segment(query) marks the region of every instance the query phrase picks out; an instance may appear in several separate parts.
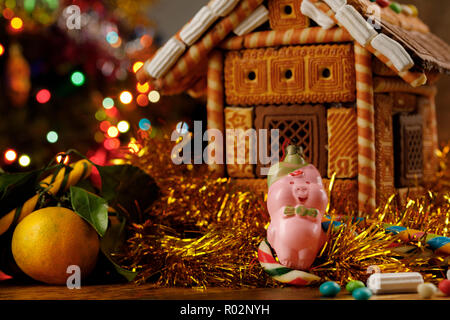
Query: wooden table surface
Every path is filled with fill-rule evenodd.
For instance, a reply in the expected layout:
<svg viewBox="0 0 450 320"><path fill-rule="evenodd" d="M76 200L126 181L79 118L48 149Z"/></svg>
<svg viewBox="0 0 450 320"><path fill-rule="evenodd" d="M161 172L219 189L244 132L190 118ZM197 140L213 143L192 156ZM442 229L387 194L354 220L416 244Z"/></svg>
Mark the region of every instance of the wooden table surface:
<svg viewBox="0 0 450 320"><path fill-rule="evenodd" d="M156 288L149 284L144 285L126 284L104 285L97 285L83 286L79 289L73 289L71 290L64 286L53 286L33 284L29 285L20 285L4 283L0 283L0 300L311 300L324 299L320 294L318 288L295 288L291 287L281 288L235 289L213 288L209 288L205 290L178 288ZM388 295L376 295L372 296L371 300L420 300L418 294L393 294ZM353 300L352 296L343 289L334 300ZM440 294L434 297L435 300L446 300L450 301L450 297L445 297Z"/></svg>

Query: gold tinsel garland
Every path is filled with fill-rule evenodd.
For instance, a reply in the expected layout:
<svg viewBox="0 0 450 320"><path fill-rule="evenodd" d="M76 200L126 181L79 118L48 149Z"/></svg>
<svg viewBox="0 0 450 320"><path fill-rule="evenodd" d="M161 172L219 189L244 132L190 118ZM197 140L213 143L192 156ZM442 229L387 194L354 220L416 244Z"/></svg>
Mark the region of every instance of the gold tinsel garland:
<svg viewBox="0 0 450 320"><path fill-rule="evenodd" d="M137 283L152 281L158 286L209 287L267 287L280 286L262 270L257 259L257 247L266 235L266 230L270 220L263 195L236 186L229 179L210 177L206 166L173 165L168 147L174 144L166 137L162 139L142 139L134 144L138 147L127 157L130 163L139 167L155 178L162 192L160 199L144 212L149 219L143 224L131 224L131 234L124 253L119 256L123 265L139 272ZM392 247L398 240L396 236L386 233L382 223L399 225L441 235L448 235L450 204L448 181L450 177L448 166L450 148L446 147L439 153L441 169L434 190L430 190L426 196L408 202L406 206L397 205L393 196L384 207L378 209L374 216L367 216L364 222L345 221L341 228L329 228L328 239L310 271L325 280L333 280L343 284L351 279L366 280L368 267L375 266L384 272L420 271L428 281L437 281L443 277L447 262L430 251L421 241L407 246ZM330 214L336 214L331 207Z"/></svg>

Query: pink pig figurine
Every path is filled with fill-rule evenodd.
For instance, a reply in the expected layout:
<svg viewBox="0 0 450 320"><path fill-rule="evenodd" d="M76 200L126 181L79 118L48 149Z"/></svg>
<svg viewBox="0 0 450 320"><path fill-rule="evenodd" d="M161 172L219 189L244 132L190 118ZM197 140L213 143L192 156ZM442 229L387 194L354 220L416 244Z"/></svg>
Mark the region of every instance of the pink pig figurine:
<svg viewBox="0 0 450 320"><path fill-rule="evenodd" d="M268 194L267 207L271 218L271 222L267 232L267 239L271 246L275 251L281 264L292 269L305 270L309 269L324 243L326 235L322 229L321 222L327 206L328 198L323 186L322 180L319 172L313 165L309 164L278 179L269 186Z"/></svg>

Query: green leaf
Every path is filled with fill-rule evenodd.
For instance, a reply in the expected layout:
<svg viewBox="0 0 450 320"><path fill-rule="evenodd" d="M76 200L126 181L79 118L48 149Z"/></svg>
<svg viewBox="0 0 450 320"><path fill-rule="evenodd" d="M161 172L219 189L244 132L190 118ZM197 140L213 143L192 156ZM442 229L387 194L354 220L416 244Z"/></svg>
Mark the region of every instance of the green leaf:
<svg viewBox="0 0 450 320"><path fill-rule="evenodd" d="M146 219L141 215L159 196L159 189L153 178L140 169L131 165L119 165L115 166L97 166L101 177L102 185L101 196L108 201L109 205L118 211L126 214L130 221L140 223ZM122 209L126 211L125 213Z"/></svg>
<svg viewBox="0 0 450 320"><path fill-rule="evenodd" d="M138 273L123 268L118 265L113 259L111 254L119 251L123 245L126 239L125 229L126 221L123 217L121 222L118 217L110 217L110 222L109 227L104 236L101 240L101 250L106 257L111 263L114 267L117 272L124 277L129 281L133 281Z"/></svg>
<svg viewBox="0 0 450 320"><path fill-rule="evenodd" d="M76 213L88 222L98 233L102 238L107 230L108 222L108 204L106 200L98 196L83 189L78 187L72 186L70 189L71 201L72 207Z"/></svg>

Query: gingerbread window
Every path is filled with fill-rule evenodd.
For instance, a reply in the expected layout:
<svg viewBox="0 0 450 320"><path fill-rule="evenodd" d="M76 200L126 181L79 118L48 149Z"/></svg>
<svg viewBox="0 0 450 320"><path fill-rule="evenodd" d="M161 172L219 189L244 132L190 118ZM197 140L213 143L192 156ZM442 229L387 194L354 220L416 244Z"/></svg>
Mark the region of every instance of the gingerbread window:
<svg viewBox="0 0 450 320"><path fill-rule="evenodd" d="M396 177L395 182L397 188L408 187L414 187L421 183L423 176L423 125L422 116L415 114L399 113L394 118L394 144L395 172Z"/></svg>
<svg viewBox="0 0 450 320"><path fill-rule="evenodd" d="M306 28L309 26L309 19L301 13L301 6L302 0L269 0L269 15L270 25L272 29L277 30L295 29Z"/></svg>
<svg viewBox="0 0 450 320"><path fill-rule="evenodd" d="M256 130L265 129L269 132L273 129L278 129L279 133L280 159L282 155L281 147L287 140L299 146L303 147L305 160L317 167L322 176L326 176L327 166L327 152L325 146L327 142L326 119L326 111L324 106L320 105L293 105L291 106L260 106L255 108L255 126ZM258 163L256 174L261 177L261 168L268 167ZM268 138L267 145L267 150L270 150L271 144L275 143Z"/></svg>

